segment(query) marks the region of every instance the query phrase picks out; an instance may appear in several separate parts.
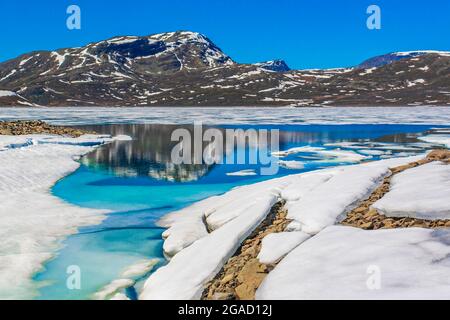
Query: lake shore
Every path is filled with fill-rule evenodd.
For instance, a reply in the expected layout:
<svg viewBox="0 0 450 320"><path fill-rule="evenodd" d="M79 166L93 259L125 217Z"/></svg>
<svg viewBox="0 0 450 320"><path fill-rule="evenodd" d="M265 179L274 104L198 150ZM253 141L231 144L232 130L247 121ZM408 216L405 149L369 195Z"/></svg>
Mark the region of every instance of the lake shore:
<svg viewBox="0 0 450 320"><path fill-rule="evenodd" d="M43 121L37 120L19 120L15 121L0 121L0 135L10 135L15 136L19 135L42 134L52 134L65 136L69 136L75 138L79 137L84 134L93 134L93 132L89 132L87 131L65 126L61 126L51 125Z"/></svg>
<svg viewBox="0 0 450 320"><path fill-rule="evenodd" d="M157 279L151 275L140 298L151 298L182 297L198 299L208 297L214 299L249 299L265 297L265 293L258 294L258 288L265 283L265 277L278 269L277 264L296 249L319 239L338 221L363 229L382 229L391 225L398 227L447 227L445 218L427 219L384 216L380 214L374 215L371 205L387 196L391 182L390 177L414 169L418 169L437 162L447 161L448 157L443 150L441 154L429 154L427 162L418 156L377 161L345 167L335 167L269 180L259 183L236 188L221 196L212 197L164 217L163 224L168 227L164 235L164 249L171 260L168 265L155 273ZM24 176L48 174L48 169L67 156L59 153L69 149L90 148L113 140L104 136L82 135L77 138L68 137L70 131L59 131L66 128L49 128L44 124L26 125L14 132L30 132L24 135L0 135L0 157L5 159L5 170L11 169L20 183L21 178L12 160L33 157L35 168L28 168L29 164L23 168L19 168ZM175 271L171 265L187 265L186 270L175 277L175 281L168 280L168 289L156 290L158 284ZM14 200L19 201L18 197L25 196L31 213L37 204L27 198L39 198L40 194L25 194L18 189L9 193ZM182 290L177 286L194 271L199 273ZM56 153L51 166L41 168L41 164L52 152ZM41 199L42 211L51 210L52 201ZM73 159L85 153L77 151L69 157L73 166ZM192 266L192 256L198 256L199 266ZM421 175L426 178L429 174L427 170L408 175ZM48 188L40 188L39 192L48 193ZM64 132L65 137L56 136L57 132ZM312 208L315 213L303 214ZM52 255L55 250L47 250L47 254ZM72 234L77 226L70 228ZM205 288L214 289L206 293ZM17 154L11 158L5 155ZM438 166L429 169L443 169ZM212 251L204 255L202 251ZM66 237L59 234L58 239Z"/></svg>
<svg viewBox="0 0 450 320"><path fill-rule="evenodd" d="M348 233L355 229L373 230L363 234L378 237L378 229L390 228L392 237L401 237L405 228L418 229L417 233L423 235L422 228L447 228L450 223L448 219L435 218L426 220L414 217L414 211L407 217L395 217L378 214L372 207L390 191L391 179L416 168L442 163L440 170L448 170L449 150L439 150L429 153L425 158L421 156L383 160L342 168L328 169L271 180L235 189L225 195L208 199L164 218L163 223L169 228L165 234L165 249L169 248L171 259L168 265L156 271L145 283L141 299L153 299L159 297L165 299L251 299L267 299L278 298L272 293L283 292L285 283L294 282L291 275L289 282L277 281L291 273L280 269L295 270L300 266L291 262L287 268L284 259L297 251L332 231ZM408 283L405 287L405 294L415 294L423 298L438 297L421 286ZM289 289L282 299L296 299L300 289L303 298L308 298L299 285ZM394 296L394 287L388 285L384 297ZM259 206L251 202L256 197L258 203L268 201L271 205ZM444 245L446 233L435 240ZM244 208L237 213L229 210L240 206ZM418 249L414 246L410 248L405 246L405 252ZM186 265L195 257L197 264ZM283 207L279 205L279 200L287 202ZM272 222L267 225L267 220L273 215ZM369 293L364 292L366 297L375 298ZM320 281L309 285L320 286ZM450 274L450 270L438 271ZM167 288L160 289L163 282ZM273 212L274 204L279 209ZM428 259L424 253L424 264ZM338 293L332 297L340 298ZM430 266L430 273L435 270ZM346 283L350 288L353 283ZM346 190L345 194L338 190Z"/></svg>
<svg viewBox="0 0 450 320"><path fill-rule="evenodd" d="M0 264L2 271L0 277L0 298L9 299L30 299L38 296L38 284L32 280L33 275L42 270L44 263L53 257L56 251L61 248L62 242L67 236L76 233L79 227L97 224L103 220L108 210L82 208L65 202L51 194L50 190L57 181L77 170L80 165L76 160L101 145L115 141L112 137L93 135L74 129L49 126L41 122L26 122L1 123L2 133L10 133L0 135L0 200L4 214L0 216L0 229L2 233Z"/></svg>
<svg viewBox="0 0 450 320"><path fill-rule="evenodd" d="M287 214L283 203L277 203L272 209L267 218L242 245L233 257L229 259L220 272L213 280L209 282L202 296L203 300L254 300L256 291L266 277L276 266L284 256L278 257L276 261L266 264L261 262L264 258L264 253L261 249L265 237L269 238L285 232L287 225L292 221L286 218ZM384 178L381 185L373 191L371 195L365 200L361 201L355 209L351 210L339 224L369 230L422 227L420 228L450 228L450 219L428 220L406 217L391 218L381 214L370 206L383 197L389 191L392 179L398 174L406 170L435 161L439 161L450 164L450 150L436 150L429 153L424 159L404 165L390 169L391 173L388 177Z"/></svg>

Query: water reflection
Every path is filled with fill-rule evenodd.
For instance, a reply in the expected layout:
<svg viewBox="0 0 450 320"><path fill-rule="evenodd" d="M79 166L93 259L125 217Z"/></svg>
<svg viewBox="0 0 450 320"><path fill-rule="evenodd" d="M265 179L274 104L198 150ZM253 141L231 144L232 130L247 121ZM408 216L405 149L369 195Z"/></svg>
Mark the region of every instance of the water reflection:
<svg viewBox="0 0 450 320"><path fill-rule="evenodd" d="M129 124L118 124L116 125L98 125L82 126L83 129L95 131L101 134L122 135L129 135L133 137L133 141L117 141L96 150L83 158L82 162L88 166L102 169L123 177L148 177L159 181L178 182L187 182L196 181L208 174L216 165L200 164L175 164L171 162L171 152L178 141L171 141L172 132L176 129L181 128L188 130L194 140L194 127L190 125ZM245 130L251 128L262 129L279 129L279 146L281 150L294 146L305 145L322 145L328 142L361 142L374 141L399 144L412 143L417 143L416 134L426 129L421 126L386 126L382 125L372 126L365 125L337 126L282 126L239 126ZM236 129L236 126L215 127L222 132L225 138L225 129ZM256 145L250 145L247 149L257 149L261 147L259 141ZM207 143L203 142L204 148Z"/></svg>
<svg viewBox="0 0 450 320"><path fill-rule="evenodd" d="M141 125L126 124L118 125L83 126L84 129L91 130L101 134L122 135L128 135L134 138L132 141L117 141L94 151L82 159L83 164L93 167L99 167L120 176L147 176L159 180L178 182L183 182L194 181L205 175L208 171L211 165L203 164L182 164L180 165L171 163L171 151L177 142L171 142L171 135L174 130L181 126L169 125L157 125L151 124ZM188 131L193 132L192 126L184 126Z"/></svg>

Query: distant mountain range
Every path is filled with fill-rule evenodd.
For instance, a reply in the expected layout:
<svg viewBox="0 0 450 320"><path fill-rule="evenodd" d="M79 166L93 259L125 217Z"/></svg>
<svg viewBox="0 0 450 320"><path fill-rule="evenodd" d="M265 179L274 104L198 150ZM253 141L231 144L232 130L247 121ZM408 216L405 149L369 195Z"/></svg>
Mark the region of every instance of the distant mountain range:
<svg viewBox="0 0 450 320"><path fill-rule="evenodd" d="M450 105L450 52L434 51L419 51L391 53L369 59L359 65L352 68L301 70L291 70L283 60L277 60L253 64L241 64L234 61L204 35L195 32L179 31L142 37L132 36L117 37L78 48L61 49L56 51L38 51L26 54L0 64L0 106L249 106L379 106L402 105Z"/></svg>

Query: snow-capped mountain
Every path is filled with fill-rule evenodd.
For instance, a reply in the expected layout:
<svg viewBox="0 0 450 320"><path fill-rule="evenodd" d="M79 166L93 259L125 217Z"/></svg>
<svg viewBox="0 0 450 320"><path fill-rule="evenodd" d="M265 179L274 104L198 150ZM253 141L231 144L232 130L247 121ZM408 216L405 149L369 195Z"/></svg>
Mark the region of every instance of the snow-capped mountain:
<svg viewBox="0 0 450 320"><path fill-rule="evenodd" d="M450 52L443 51L427 50L423 50L421 51L395 52L371 58L358 65L359 68L370 68L383 66L402 59L407 59L421 56L429 54L435 54L450 57Z"/></svg>
<svg viewBox="0 0 450 320"><path fill-rule="evenodd" d="M235 62L204 35L187 31L180 31L145 36L123 36L89 44L80 48L70 48L53 51L36 51L5 62L0 63L0 93L0 105L89 106L97 105L106 106L239 106L284 105L301 106L360 105L450 105L450 52L435 51L398 52L370 59L355 68L348 68L321 70L291 70L283 60L277 60L253 64L240 64Z"/></svg>
<svg viewBox="0 0 450 320"><path fill-rule="evenodd" d="M291 70L284 60L273 60L271 61L270 61L263 62L259 63L254 64L259 67L270 71L281 72L285 72Z"/></svg>

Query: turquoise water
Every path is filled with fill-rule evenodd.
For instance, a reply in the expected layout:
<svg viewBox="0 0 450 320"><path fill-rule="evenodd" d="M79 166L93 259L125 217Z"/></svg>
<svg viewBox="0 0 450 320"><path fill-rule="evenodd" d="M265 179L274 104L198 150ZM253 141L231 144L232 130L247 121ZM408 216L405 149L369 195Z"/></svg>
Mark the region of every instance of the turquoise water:
<svg viewBox="0 0 450 320"><path fill-rule="evenodd" d="M306 163L305 168L296 170L281 168L276 176L229 176L228 173L250 168L257 169L259 165L228 165L171 167L169 157L171 147L163 143L174 126L142 125L110 125L89 127L100 133L129 134L136 139L131 142L118 142L104 146L82 159L82 165L77 171L58 182L52 190L53 194L68 202L81 207L107 209L112 211L100 225L80 228L78 233L67 238L64 242L64 246L51 261L47 263L44 270L34 277L41 286L39 299L92 299L92 294L115 279L121 278L121 272L127 267L144 259L159 258L160 262L156 267L164 264L161 234L164 230L156 225L157 220L165 214L187 206L196 201L225 192L233 187L283 175L313 170L333 165L344 165L349 163L323 162L317 163L308 157L300 158L295 154L282 160L300 160ZM367 143L372 142L392 144L394 155L399 146L414 145L417 153L432 147L417 146L419 142L414 138L419 134L431 128L427 126L390 125L361 125L327 126L313 125L309 126L269 126L281 130L280 150L304 145L321 146L328 143L343 142ZM81 290L70 290L66 288L67 267L71 265L78 265L81 271ZM141 286L143 281L138 281L137 287Z"/></svg>
<svg viewBox="0 0 450 320"><path fill-rule="evenodd" d="M45 281L51 284L42 288L40 292L43 299L86 299L103 286L116 279L125 268L143 259L158 258L163 262L161 234L164 230L156 226L156 221L165 214L194 202L216 194L221 194L235 185L229 183L206 185L198 184L152 185L151 180L144 178L117 178L114 174L91 168L84 165L73 174L64 179L54 187L53 193L59 197L69 202L83 207L108 209L113 211L101 225L81 228L79 233L68 238L64 243L64 248L59 252L58 256L47 264L46 270L35 277L36 281ZM81 290L68 290L66 286L67 275L66 270L68 265L76 265L80 267L81 273ZM149 180L147 185L145 180Z"/></svg>

